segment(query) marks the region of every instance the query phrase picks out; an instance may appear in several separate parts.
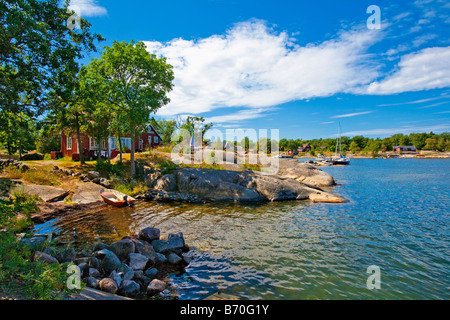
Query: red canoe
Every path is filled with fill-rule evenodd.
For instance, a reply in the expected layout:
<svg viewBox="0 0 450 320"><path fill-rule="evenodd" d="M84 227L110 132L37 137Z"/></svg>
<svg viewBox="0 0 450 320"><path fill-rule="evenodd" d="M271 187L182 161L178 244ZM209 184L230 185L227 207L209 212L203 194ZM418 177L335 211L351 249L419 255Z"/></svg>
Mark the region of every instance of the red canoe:
<svg viewBox="0 0 450 320"><path fill-rule="evenodd" d="M135 201L134 197L129 196L118 191L109 189L110 190L102 190L100 191L100 195L106 203L118 207L122 207L128 205L133 205Z"/></svg>

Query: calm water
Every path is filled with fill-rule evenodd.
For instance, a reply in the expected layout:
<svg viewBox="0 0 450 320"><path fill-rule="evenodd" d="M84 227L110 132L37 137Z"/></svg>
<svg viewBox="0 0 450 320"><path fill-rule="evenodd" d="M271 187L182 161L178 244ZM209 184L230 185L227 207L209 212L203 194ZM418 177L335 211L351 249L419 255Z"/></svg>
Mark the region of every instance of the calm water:
<svg viewBox="0 0 450 320"><path fill-rule="evenodd" d="M140 203L134 208L112 209L99 214L77 214L49 222L39 228L55 228L68 233L76 226L81 237L109 242L138 231L147 226L159 227L163 234L182 231L188 244L196 249L196 259L187 267L185 275L173 276L172 281L178 285L179 299L201 299L219 290L247 299L450 299L450 221L449 217L450 193L450 160L440 159L354 159L348 167L326 167L322 169L334 176L339 185L330 190L351 200L344 204L313 204L309 202L287 202L256 205L214 204L203 205ZM367 290L367 266L378 265L381 270L381 290Z"/></svg>

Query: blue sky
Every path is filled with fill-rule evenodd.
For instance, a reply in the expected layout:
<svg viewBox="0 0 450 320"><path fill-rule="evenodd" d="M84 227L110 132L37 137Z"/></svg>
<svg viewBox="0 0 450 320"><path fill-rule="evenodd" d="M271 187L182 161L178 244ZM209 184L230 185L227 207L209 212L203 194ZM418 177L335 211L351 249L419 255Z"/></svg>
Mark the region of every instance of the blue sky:
<svg viewBox="0 0 450 320"><path fill-rule="evenodd" d="M279 138L322 138L335 137L340 122L343 135L362 135L372 137L383 137L398 133L450 131L450 2L441 0L391 1L371 0L285 1L207 0L124 1L106 0L71 0L72 7L93 24L93 31L101 33L107 40L102 46L111 45L112 41L144 41L150 52L167 57L175 72L174 90L170 93L171 103L158 111L156 118L172 118L189 115L202 116L214 123L216 129L279 129ZM368 29L367 22L374 12L366 13L370 4L380 7L380 29Z"/></svg>

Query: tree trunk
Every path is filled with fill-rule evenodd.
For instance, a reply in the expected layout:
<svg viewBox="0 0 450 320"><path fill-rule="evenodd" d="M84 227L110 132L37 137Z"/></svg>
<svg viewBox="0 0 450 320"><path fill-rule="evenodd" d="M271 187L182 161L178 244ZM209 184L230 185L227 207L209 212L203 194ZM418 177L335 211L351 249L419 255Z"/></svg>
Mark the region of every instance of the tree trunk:
<svg viewBox="0 0 450 320"><path fill-rule="evenodd" d="M136 173L135 166L135 160L134 162L135 154L135 129L133 129L131 137L131 152L130 156L131 168L131 176L134 177Z"/></svg>
<svg viewBox="0 0 450 320"><path fill-rule="evenodd" d="M78 152L80 156L80 165L86 164L85 163L84 155L84 151L82 148L82 144L80 131L80 127L78 113L76 115L76 134L77 138Z"/></svg>
<svg viewBox="0 0 450 320"><path fill-rule="evenodd" d="M121 164L123 160L122 157L122 146L121 137L119 133L118 135L119 147L120 158L120 162Z"/></svg>
<svg viewBox="0 0 450 320"><path fill-rule="evenodd" d="M101 137L100 134L97 138L97 150L98 152L97 157L97 161L100 165L101 159Z"/></svg>
<svg viewBox="0 0 450 320"><path fill-rule="evenodd" d="M108 137L107 140L107 152L108 162L110 165L111 161L111 157L110 142L110 137Z"/></svg>

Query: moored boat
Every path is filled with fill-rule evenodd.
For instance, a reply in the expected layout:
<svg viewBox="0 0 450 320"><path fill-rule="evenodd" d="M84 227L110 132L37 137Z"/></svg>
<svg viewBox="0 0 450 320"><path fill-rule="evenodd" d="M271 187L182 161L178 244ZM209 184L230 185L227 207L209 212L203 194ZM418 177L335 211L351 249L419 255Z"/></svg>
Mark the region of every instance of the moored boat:
<svg viewBox="0 0 450 320"><path fill-rule="evenodd" d="M135 200L134 198L116 190L111 189L103 190L104 189L100 190L100 195L105 202L109 204L117 207L130 206L134 205Z"/></svg>

